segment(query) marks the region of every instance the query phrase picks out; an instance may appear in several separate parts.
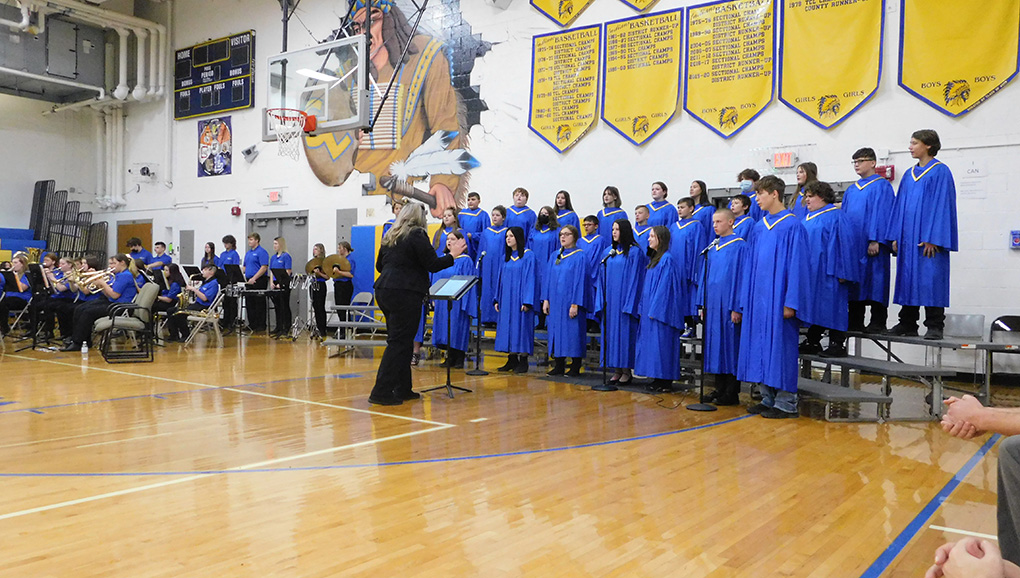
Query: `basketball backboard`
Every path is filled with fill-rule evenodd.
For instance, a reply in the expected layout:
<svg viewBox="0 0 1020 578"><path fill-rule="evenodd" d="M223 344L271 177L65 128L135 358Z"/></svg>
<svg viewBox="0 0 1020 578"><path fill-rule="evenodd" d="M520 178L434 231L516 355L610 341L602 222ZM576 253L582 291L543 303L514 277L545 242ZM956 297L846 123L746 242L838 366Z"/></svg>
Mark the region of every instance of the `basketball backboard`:
<svg viewBox="0 0 1020 578"><path fill-rule="evenodd" d="M298 109L316 117L316 127L312 134L343 131L370 126L371 112L368 99L366 41L362 34L270 56L268 60L269 81L267 85L267 109L278 108ZM276 141L276 137L263 114L263 141Z"/></svg>

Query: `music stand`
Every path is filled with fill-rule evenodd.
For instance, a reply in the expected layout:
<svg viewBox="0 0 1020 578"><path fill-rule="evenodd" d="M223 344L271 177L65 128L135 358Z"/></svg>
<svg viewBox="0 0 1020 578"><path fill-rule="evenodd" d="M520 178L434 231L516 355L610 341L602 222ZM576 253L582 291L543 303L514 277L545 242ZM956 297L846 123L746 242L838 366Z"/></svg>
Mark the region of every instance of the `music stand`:
<svg viewBox="0 0 1020 578"><path fill-rule="evenodd" d="M153 274L152 277L154 283L159 287L161 292L164 291L169 291L169 287L167 278L160 271L159 274Z"/></svg>
<svg viewBox="0 0 1020 578"><path fill-rule="evenodd" d="M434 301L447 301L447 347L449 351L452 340L451 330L452 306L454 301L458 301L470 291L479 280L478 276L466 275L458 275L439 280L430 287L428 297ZM446 381L445 385L423 390L423 393L445 388L450 398L454 397L453 389L469 393L473 391L466 388L451 385L451 365L447 363L446 372Z"/></svg>
<svg viewBox="0 0 1020 578"><path fill-rule="evenodd" d="M226 276L226 286L224 286L224 291L229 286L243 285L246 281L245 276L239 264L225 264L222 268ZM244 317L245 309L242 300L247 301L243 291L239 291L236 297L237 303L234 324L240 335L247 327L249 334L251 332Z"/></svg>
<svg viewBox="0 0 1020 578"><path fill-rule="evenodd" d="M704 393L706 376L705 369L706 358L705 351L705 347L708 337L708 325L706 321L703 325L702 339L701 372L699 394L699 399L698 403L688 404L685 408L692 411L705 412L717 411L717 407L706 402ZM707 287L711 257L711 249L718 246L718 239L703 250L701 254L704 258L704 268L702 278L702 284L703 292L701 305L707 321L709 315L707 305L709 292Z"/></svg>
<svg viewBox="0 0 1020 578"><path fill-rule="evenodd" d="M37 303L34 307L33 302L37 300L41 301L48 297L49 292L45 284L44 275L40 263L30 263L25 274L27 278L31 294L31 297L25 306L28 310L30 323L30 336L23 336L15 341L23 341L31 339L31 344L16 350L18 352L39 347L38 338L38 324L39 308ZM14 282L13 286L18 287L12 272L9 281ZM5 287L11 286L6 284L8 280L5 274Z"/></svg>
<svg viewBox="0 0 1020 578"><path fill-rule="evenodd" d="M182 266L182 267L188 277L193 280L201 279L202 275L201 271L199 267L188 265Z"/></svg>

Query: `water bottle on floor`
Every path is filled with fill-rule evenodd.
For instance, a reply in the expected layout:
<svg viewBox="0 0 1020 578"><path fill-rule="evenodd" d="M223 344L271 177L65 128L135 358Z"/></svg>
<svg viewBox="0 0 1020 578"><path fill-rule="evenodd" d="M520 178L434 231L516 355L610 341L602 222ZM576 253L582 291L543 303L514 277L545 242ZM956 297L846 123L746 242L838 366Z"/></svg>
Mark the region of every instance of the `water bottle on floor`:
<svg viewBox="0 0 1020 578"><path fill-rule="evenodd" d="M88 344L86 343L82 343L81 352L82 357L82 361L84 362L88 360Z"/></svg>

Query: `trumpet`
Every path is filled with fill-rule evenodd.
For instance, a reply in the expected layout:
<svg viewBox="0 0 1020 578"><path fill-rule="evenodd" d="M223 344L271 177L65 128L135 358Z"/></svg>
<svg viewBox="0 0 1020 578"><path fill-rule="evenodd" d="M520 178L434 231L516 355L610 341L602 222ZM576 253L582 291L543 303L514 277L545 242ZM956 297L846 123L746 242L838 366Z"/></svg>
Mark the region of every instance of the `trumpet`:
<svg viewBox="0 0 1020 578"><path fill-rule="evenodd" d="M90 292L94 292L98 287L98 281L103 280L108 284L112 282L116 274L113 268L109 268L105 270L83 273L78 273L76 283L80 287L85 286Z"/></svg>

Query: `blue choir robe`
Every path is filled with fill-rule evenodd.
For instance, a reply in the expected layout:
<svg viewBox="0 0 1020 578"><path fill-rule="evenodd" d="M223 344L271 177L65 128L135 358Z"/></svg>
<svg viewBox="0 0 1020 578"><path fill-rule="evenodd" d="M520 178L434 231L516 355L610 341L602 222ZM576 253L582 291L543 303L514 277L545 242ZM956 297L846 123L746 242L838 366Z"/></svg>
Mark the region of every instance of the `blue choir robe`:
<svg viewBox="0 0 1020 578"><path fill-rule="evenodd" d="M797 218L803 219L808 214L808 210L804 202L803 187L796 194L793 200L793 204L790 210Z"/></svg>
<svg viewBox="0 0 1020 578"><path fill-rule="evenodd" d="M788 392L797 392L798 370L799 322L797 318L783 319L783 307L791 307L800 315L808 300L815 297L809 293L808 250L807 234L802 222L786 209L774 215L766 215L756 224L748 252L746 264L741 272L741 288L738 294L738 307L742 317L737 377L742 381L757 383Z"/></svg>
<svg viewBox="0 0 1020 578"><path fill-rule="evenodd" d="M646 205L648 207L650 215L647 222L648 226L656 226L660 225L668 228L679 219L677 208L668 201L664 200L659 202L652 202Z"/></svg>
<svg viewBox="0 0 1020 578"><path fill-rule="evenodd" d="M526 206L520 209L512 205L507 208L507 213L504 225L508 228L517 226L522 228L526 236L534 229L537 219L537 215L533 210Z"/></svg>
<svg viewBox="0 0 1020 578"><path fill-rule="evenodd" d="M734 234L743 238L747 241L749 241L749 237L754 226L757 221L748 215L743 215L735 219L733 228Z"/></svg>
<svg viewBox="0 0 1020 578"><path fill-rule="evenodd" d="M546 272L541 287L543 301L549 301L549 312L547 317L549 357L584 357L586 347L586 316L593 299L589 281L587 259L581 249L576 248L562 250L562 257L559 251L549 258ZM568 312L572 304L578 306L577 316L571 319Z"/></svg>
<svg viewBox="0 0 1020 578"><path fill-rule="evenodd" d="M627 213L623 209L615 207L606 207L599 211L596 216L599 220L598 234L606 238L611 244L612 236L612 227L615 222L620 219L629 220Z"/></svg>
<svg viewBox="0 0 1020 578"><path fill-rule="evenodd" d="M535 254L537 261L540 265L537 271L539 286L542 285L547 269L544 265L548 262L549 256L558 251L560 247L559 234L558 230L546 227L542 229L531 229L527 244L527 248L531 249Z"/></svg>
<svg viewBox="0 0 1020 578"><path fill-rule="evenodd" d="M532 354L534 349L535 312L540 306L536 256L533 251L527 249L519 257L516 251L501 269L495 293L495 303L499 304L498 318L494 348L498 352ZM520 311L523 304L528 306L527 311Z"/></svg>
<svg viewBox="0 0 1020 578"><path fill-rule="evenodd" d="M461 229L464 233L466 238L470 257L477 260L482 232L491 225L489 213L480 208L473 211L466 209L462 209L458 215L458 219Z"/></svg>
<svg viewBox="0 0 1020 578"><path fill-rule="evenodd" d="M958 251L958 238L955 185L949 167L934 158L926 167L916 165L904 174L899 186L890 222L889 239L898 242L897 267L894 302L906 306L948 307L950 294L950 251ZM921 242L932 243L939 248L934 257L924 257Z"/></svg>
<svg viewBox="0 0 1020 578"><path fill-rule="evenodd" d="M426 322L428 311L427 307L423 305L419 325L413 342L424 343L424 338Z"/></svg>
<svg viewBox="0 0 1020 578"><path fill-rule="evenodd" d="M479 245L479 254L485 253L480 258L482 297L481 318L483 323L493 323L497 321L497 313L492 305L500 273L504 265L507 227L497 228L490 226L481 233Z"/></svg>
<svg viewBox="0 0 1020 578"><path fill-rule="evenodd" d="M689 300L686 306L688 311L696 311L697 303L697 285L701 283L699 275L702 270L700 263L703 259L699 254L705 248L701 222L692 217L678 222L670 228L671 237L669 251L672 255L679 272L680 282L684 284L684 291Z"/></svg>
<svg viewBox="0 0 1020 578"><path fill-rule="evenodd" d="M436 235L438 236L438 245L434 240L433 244L438 257L443 257L446 253L447 236L454 231L454 227L443 227L437 231Z"/></svg>
<svg viewBox="0 0 1020 578"><path fill-rule="evenodd" d="M619 253L607 259L605 269L599 268L595 301L592 307L600 313L604 344L602 355L602 362L605 367L633 369L635 362L635 352L640 314L639 308L644 278L648 261L647 256L638 246L631 246L626 254ZM609 256L613 250L611 246L604 250L599 261Z"/></svg>
<svg viewBox="0 0 1020 578"><path fill-rule="evenodd" d="M850 287L860 280L861 269L859 256L862 250L862 243L848 216L834 205L829 205L808 213L803 220L808 240L809 278L811 299L806 300L805 311L798 314L800 318L816 325L841 331L848 330L848 306Z"/></svg>
<svg viewBox="0 0 1020 578"><path fill-rule="evenodd" d="M716 237L713 225L713 219L716 208L711 205L697 205L692 216L694 219L698 220L701 225L704 242L698 248L699 252L709 245Z"/></svg>
<svg viewBox="0 0 1020 578"><path fill-rule="evenodd" d="M888 180L876 174L868 178L859 180L845 191L841 207L851 219L864 245L860 259L862 263L862 276L859 283L850 289L850 301L876 301L887 306L889 302L890 260L891 251L887 241L889 222L895 200L894 190ZM867 255L867 243L873 241L879 243L879 253L874 257Z"/></svg>
<svg viewBox="0 0 1020 578"><path fill-rule="evenodd" d="M577 246L583 250L588 260L588 265L589 277L593 296L596 287L596 283L600 274L601 261L606 251L606 247L610 244L606 238L596 233L589 237L583 237L579 240ZM596 319L596 313L593 307L588 313L588 318L592 320Z"/></svg>
<svg viewBox="0 0 1020 578"><path fill-rule="evenodd" d="M582 231L579 218L573 210L557 210L557 220L560 228L567 225L571 225L575 227L580 231Z"/></svg>
<svg viewBox="0 0 1020 578"><path fill-rule="evenodd" d="M699 287L698 303L704 304L704 360L706 373L736 375L740 336L740 325L733 323L731 313L738 310L737 301L741 271L745 268L749 243L735 234L719 238L719 243L708 251L702 265L707 269L707 292L705 287Z"/></svg>
<svg viewBox="0 0 1020 578"><path fill-rule="evenodd" d="M651 226L647 224L645 225L635 225L633 229L635 241L642 249L643 252L647 252L648 246L648 236Z"/></svg>
<svg viewBox="0 0 1020 578"><path fill-rule="evenodd" d="M682 271L670 253L666 251L655 266L646 270L642 291L640 306L641 317L639 322L637 338L640 345L636 350L634 372L639 375L658 379L675 380L681 376L680 354L680 337L685 327L684 316L691 314L688 305L690 300L680 280Z"/></svg>
<svg viewBox="0 0 1020 578"><path fill-rule="evenodd" d="M385 236L386 234L393 225L395 221L395 219L391 219L387 221L382 225L382 236Z"/></svg>
<svg viewBox="0 0 1020 578"><path fill-rule="evenodd" d="M755 223L759 222L764 214L764 212L758 205L755 199L755 194L752 192L749 196L751 200L751 205L749 209L748 214Z"/></svg>
<svg viewBox="0 0 1020 578"><path fill-rule="evenodd" d="M471 318L476 315L477 307L477 288L472 288L466 295L459 300L452 302L452 309L449 321L450 325L450 336L447 335L448 302L440 300L433 300L434 311L433 322L433 345L444 347L448 346L461 351L467 351L470 335ZM432 279L433 283L445 278L449 278L455 275L468 275L477 276L477 270L472 259L469 255L464 254L454 258L454 265L435 273Z"/></svg>

